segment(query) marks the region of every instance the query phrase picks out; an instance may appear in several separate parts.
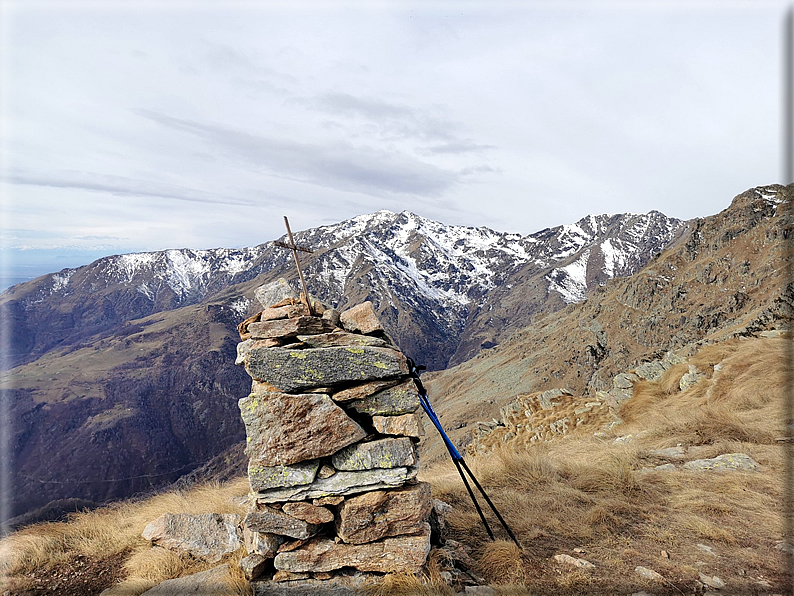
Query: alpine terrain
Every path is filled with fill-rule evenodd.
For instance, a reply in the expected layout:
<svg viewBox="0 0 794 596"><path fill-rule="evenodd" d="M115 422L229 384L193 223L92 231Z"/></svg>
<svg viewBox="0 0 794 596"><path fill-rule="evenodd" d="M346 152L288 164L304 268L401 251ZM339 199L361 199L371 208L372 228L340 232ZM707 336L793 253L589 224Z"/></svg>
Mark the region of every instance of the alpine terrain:
<svg viewBox="0 0 794 596"><path fill-rule="evenodd" d="M302 353L298 384L323 378L306 363L308 341L341 342L332 320L372 336L349 334L345 342L385 342L373 305L402 349L435 366L422 376L441 422L514 532L515 544L480 500L496 538L492 541L437 433L414 414L362 417L355 453L392 454L374 432L421 435L418 479L431 487L428 534L436 536L421 572L367 576L379 594L666 594L782 594L791 590L792 537L783 523L784 479L794 442L783 411L794 370L791 329L794 312L794 283L791 279L794 186L769 185L741 192L721 213L684 223L657 214L596 216L524 237L477 229L449 227L406 213L381 212L298 234L297 241L317 249L306 261L312 293L348 312L289 318L296 301L261 312L253 297L260 283L291 275L288 256L263 245L247 251L177 251L110 258L13 288L1 296L4 310L26 324L31 354L19 354L5 381L12 382L13 451L18 513L48 502L50 507L16 519L16 525L65 509L157 488L156 494L73 515L64 523L30 525L0 540L0 578L11 594L52 593L127 595L179 590L222 594L281 593L328 581L364 581L351 569L398 555L382 538L361 544L327 538L346 522L370 532L406 522L381 488L362 495L331 495L318 489L349 481L343 460L312 464L317 483L258 493L266 507L252 506L239 418L257 410L236 407L250 386L242 367L231 366L241 334L252 338L240 347L244 367L281 378L284 353ZM277 419L268 414L267 432L253 432L304 449L296 414ZM298 396L302 400L366 403L357 385ZM363 383L382 397L379 407L398 408L401 391L391 380ZM292 332L290 325L316 331L286 349L270 331ZM238 529L210 531L234 519L272 526L240 537ZM383 479L393 461L371 459L366 472ZM124 311L113 302L143 309L135 319L104 320ZM292 539L298 523L310 521L314 537ZM248 468L262 487L274 468ZM34 316L47 317L67 341L41 327ZM266 505L296 490L299 496L278 508ZM300 558L321 567L283 568ZM328 562L330 551L356 556ZM273 582L248 583L264 572ZM238 333L234 325L254 313ZM135 263L120 275L119 262ZM50 502L68 496L83 501ZM158 489L181 476L169 490ZM80 321L94 325L82 333Z"/></svg>
<svg viewBox="0 0 794 596"><path fill-rule="evenodd" d="M247 375L234 364L238 322L261 308L252 297L258 285L282 277L296 281L291 253L268 243L245 249L177 250L111 256L77 269L68 269L10 288L0 296L0 313L9 332L7 362L13 484L13 516L61 499L80 498L83 504L117 499L168 484L243 440L236 401L249 392ZM680 239L688 224L654 211L647 214L596 215L526 236L438 223L407 212L382 211L295 234L295 241L316 251L302 260L310 293L339 310L370 299L389 333L406 354L436 370L468 360L482 349L496 346L541 313L555 311L581 301L613 277L632 275L663 249Z"/></svg>

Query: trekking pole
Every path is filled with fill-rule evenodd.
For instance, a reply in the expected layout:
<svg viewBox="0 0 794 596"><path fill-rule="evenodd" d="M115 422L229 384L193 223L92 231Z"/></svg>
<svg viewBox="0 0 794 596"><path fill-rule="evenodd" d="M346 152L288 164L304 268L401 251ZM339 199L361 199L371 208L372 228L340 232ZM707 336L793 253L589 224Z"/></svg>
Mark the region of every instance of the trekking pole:
<svg viewBox="0 0 794 596"><path fill-rule="evenodd" d="M417 366L413 360L408 357L409 373L418 389L420 404L440 434L484 526L491 540L496 540L464 472L468 475L514 543L522 550L523 549L512 531L467 465L464 459L443 429L439 419L431 405L425 389L419 377L419 370L425 370L425 366Z"/></svg>

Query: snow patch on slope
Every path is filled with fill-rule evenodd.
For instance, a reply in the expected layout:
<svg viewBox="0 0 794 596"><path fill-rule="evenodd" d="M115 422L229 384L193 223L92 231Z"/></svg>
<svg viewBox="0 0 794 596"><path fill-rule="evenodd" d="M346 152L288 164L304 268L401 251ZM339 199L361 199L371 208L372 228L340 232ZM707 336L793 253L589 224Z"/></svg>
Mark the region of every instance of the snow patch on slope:
<svg viewBox="0 0 794 596"><path fill-rule="evenodd" d="M74 273L74 270L69 270L51 275L53 284L51 290L52 293L60 291L65 288L68 284L71 278Z"/></svg>
<svg viewBox="0 0 794 596"><path fill-rule="evenodd" d="M244 318L247 312L251 302L250 300L243 296L238 298L230 303L228 306L239 318Z"/></svg>
<svg viewBox="0 0 794 596"><path fill-rule="evenodd" d="M617 247L613 245L613 239L609 238L602 243L601 243L600 247L604 260L603 271L610 277L614 277L616 271L625 266L627 261L627 254Z"/></svg>
<svg viewBox="0 0 794 596"><path fill-rule="evenodd" d="M588 262L590 254L590 248L584 250L577 260L567 266L553 269L546 277L549 282L549 291L556 291L561 294L564 301L568 304L581 301L585 299L587 287L586 276Z"/></svg>

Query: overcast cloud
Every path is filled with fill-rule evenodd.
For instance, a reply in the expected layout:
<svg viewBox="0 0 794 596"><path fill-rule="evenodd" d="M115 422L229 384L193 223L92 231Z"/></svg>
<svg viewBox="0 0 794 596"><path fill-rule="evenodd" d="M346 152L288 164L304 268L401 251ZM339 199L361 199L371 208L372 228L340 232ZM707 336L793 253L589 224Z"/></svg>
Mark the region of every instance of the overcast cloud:
<svg viewBox="0 0 794 596"><path fill-rule="evenodd" d="M733 196L752 186L781 182L780 82L783 2L633 2L411 3L407 2L317 3L143 3L14 2L2 0L2 147L0 181L3 203L3 247L115 253L181 247L240 247L266 242L283 234L281 215L289 215L294 229L303 229L382 209L407 210L441 221L526 234L595 213L658 210L679 218L705 216L726 208Z"/></svg>

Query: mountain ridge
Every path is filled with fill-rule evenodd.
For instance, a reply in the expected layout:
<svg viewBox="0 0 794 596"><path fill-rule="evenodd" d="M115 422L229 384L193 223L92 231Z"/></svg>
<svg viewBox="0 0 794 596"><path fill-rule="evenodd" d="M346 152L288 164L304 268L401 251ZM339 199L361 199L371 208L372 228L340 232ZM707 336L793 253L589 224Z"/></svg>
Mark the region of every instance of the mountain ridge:
<svg viewBox="0 0 794 596"><path fill-rule="evenodd" d="M267 244L246 249L206 251L176 250L108 257L84 267L53 273L0 294L0 308L16 359L6 375L10 402L12 478L15 488L13 516L68 496L99 502L123 498L170 483L243 440L236 400L249 392L250 380L233 364L238 338L235 325L258 309L253 294L258 285L285 276L293 278L292 254ZM329 226L295 233L296 242L316 249L302 261L311 293L341 309L370 299L385 327L407 354L435 369L445 367L453 355L462 360L479 351L484 341L498 343L540 311L565 307L564 295L549 289L549 274L587 256L584 283L594 287L608 276L598 256L605 241L632 246L624 261L636 268L680 235L686 223L662 216L595 216L572 226L551 228L527 237L480 228L448 226L411 214L382 211Z"/></svg>

